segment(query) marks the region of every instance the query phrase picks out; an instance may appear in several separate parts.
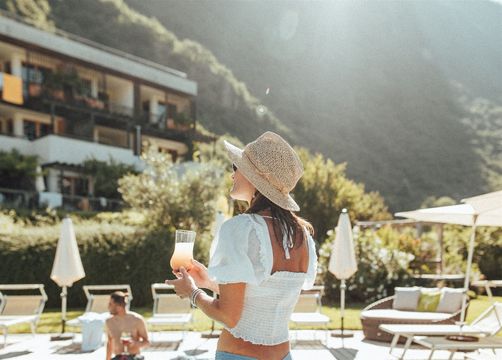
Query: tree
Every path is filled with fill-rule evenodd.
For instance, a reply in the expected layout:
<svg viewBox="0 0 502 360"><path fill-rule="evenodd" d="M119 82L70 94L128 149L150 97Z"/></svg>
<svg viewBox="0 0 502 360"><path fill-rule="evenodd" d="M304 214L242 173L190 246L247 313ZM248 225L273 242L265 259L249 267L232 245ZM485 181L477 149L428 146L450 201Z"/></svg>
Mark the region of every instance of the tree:
<svg viewBox="0 0 502 360"><path fill-rule="evenodd" d="M14 149L9 152L0 151L0 187L15 189L34 190L34 185L36 174L37 160L37 156L28 156L22 155L18 150Z"/></svg>
<svg viewBox="0 0 502 360"><path fill-rule="evenodd" d="M294 191L294 196L301 209L301 215L313 224L316 233L315 238L319 245L325 241L328 230L333 229L343 208L347 209L352 220L381 220L391 218L383 199L377 192L366 193L363 184L354 182L345 176L346 164L336 164L320 154L312 155L307 149L299 148L297 151L304 165L304 174Z"/></svg>
<svg viewBox="0 0 502 360"><path fill-rule="evenodd" d="M141 173L136 175L130 174L125 176L119 180L119 191L124 199L134 210L144 213L147 220L147 224L153 228L166 228L170 231L176 228L191 229L202 232L208 230L214 219L215 211L215 202L222 194L222 171L211 163L198 163L192 162L180 164L173 163L169 155L158 152L155 147L149 147L142 156L146 164L145 170Z"/></svg>
<svg viewBox="0 0 502 360"><path fill-rule="evenodd" d="M84 168L84 172L88 175L92 176L94 184L94 196L99 197L104 197L112 199L120 199L121 195L118 191L118 180L125 175L129 173L137 173L133 166L128 165L116 162L113 158L107 162L94 159L88 159L83 164Z"/></svg>

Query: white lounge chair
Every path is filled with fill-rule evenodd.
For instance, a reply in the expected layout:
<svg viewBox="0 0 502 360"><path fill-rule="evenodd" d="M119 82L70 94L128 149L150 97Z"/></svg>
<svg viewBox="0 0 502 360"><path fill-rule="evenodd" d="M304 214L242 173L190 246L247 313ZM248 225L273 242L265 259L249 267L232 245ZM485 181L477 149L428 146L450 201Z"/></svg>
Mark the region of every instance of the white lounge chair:
<svg viewBox="0 0 502 360"><path fill-rule="evenodd" d="M108 312L108 305L111 293L115 291L122 291L128 294L128 301L126 304L126 309L129 310L131 301L133 298L130 285L126 284L121 284L119 285L84 285L83 290L87 299L86 307L83 315L90 312L99 313L103 313ZM66 322L66 326L81 327L81 323L78 317Z"/></svg>
<svg viewBox="0 0 502 360"><path fill-rule="evenodd" d="M35 336L36 327L47 300L47 295L42 284L12 284L8 285L0 285L0 325L3 329L4 339L4 347L6 344L9 326L11 326L23 323L29 323L31 327L31 331ZM12 291L17 293L22 292L33 292L33 290L38 290L40 294L32 295L33 294L12 295L6 293Z"/></svg>
<svg viewBox="0 0 502 360"><path fill-rule="evenodd" d="M440 337L418 337L414 338L414 342L418 343L418 344L431 349L428 360L432 360L436 350L446 350L450 351L450 355L449 360L453 359L454 354L458 351L474 351L482 349L490 349L495 353L498 349L502 349L502 338L493 336L479 338L478 341L471 341L469 342L448 340L445 336ZM483 359L487 359L484 355Z"/></svg>
<svg viewBox="0 0 502 360"><path fill-rule="evenodd" d="M316 326L325 326L326 345L328 340L328 329L327 327L330 321L329 317L321 313L322 306L321 301L323 287L318 287L307 291L302 291L289 320L295 325Z"/></svg>
<svg viewBox="0 0 502 360"><path fill-rule="evenodd" d="M146 322L152 328L159 326L164 326L173 325L182 326L183 330L183 339L185 335L186 327L192 322L193 318L192 309L188 298L182 299L177 296L174 292L174 286L160 283L155 283L151 285L153 300L154 300L152 316Z"/></svg>
<svg viewBox="0 0 502 360"><path fill-rule="evenodd" d="M437 350L450 343L444 341L439 343L435 340L423 340L429 337L444 338L449 335L457 335L461 334L466 335L481 336L486 338L490 338L502 330L502 303L495 302L479 316L469 325L459 326L461 325L441 325L417 324L413 325L407 324L384 324L380 325L380 329L394 335L389 351L391 354L401 335L407 339L402 352L399 358L402 359L413 341L422 344L417 340L421 340L428 345L422 345L432 349L432 353ZM465 349L470 349L471 343L460 342L466 346Z"/></svg>

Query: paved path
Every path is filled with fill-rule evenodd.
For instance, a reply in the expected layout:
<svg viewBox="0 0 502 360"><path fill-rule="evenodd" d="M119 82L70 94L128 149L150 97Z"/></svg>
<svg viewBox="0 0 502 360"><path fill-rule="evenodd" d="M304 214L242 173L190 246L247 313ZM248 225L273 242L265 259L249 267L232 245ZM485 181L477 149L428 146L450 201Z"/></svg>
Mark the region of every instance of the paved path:
<svg viewBox="0 0 502 360"><path fill-rule="evenodd" d="M298 338L297 342L293 343L292 350L293 360L375 360L396 359L389 355L387 344L363 340L362 332L355 332L355 337L345 339L343 346L341 338L329 337L327 346L323 345L325 337L322 331L300 331L292 333L292 339ZM0 349L0 359L39 360L105 360L105 347L103 346L92 352L82 353L80 349L80 338L78 334L74 342L70 341L49 342L50 336L44 334L34 337L27 335L9 335L7 347ZM156 333L153 339L153 346L143 352L147 360L200 360L214 359L217 339L210 339L202 338L200 333L192 332L187 332L183 340L181 332L167 332L163 333ZM418 347L414 347L407 352L406 360L418 360L427 359L428 351ZM448 359L449 353L440 351L436 353L434 359ZM502 351L495 356L484 355L479 359L502 359ZM463 359L462 354L457 354L453 359Z"/></svg>

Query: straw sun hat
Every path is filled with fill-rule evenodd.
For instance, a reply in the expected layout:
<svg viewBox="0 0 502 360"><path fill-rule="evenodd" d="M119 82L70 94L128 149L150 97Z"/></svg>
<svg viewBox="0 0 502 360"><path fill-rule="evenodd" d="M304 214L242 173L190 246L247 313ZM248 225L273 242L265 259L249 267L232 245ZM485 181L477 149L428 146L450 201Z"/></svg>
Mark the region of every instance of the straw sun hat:
<svg viewBox="0 0 502 360"><path fill-rule="evenodd" d="M272 132L266 132L259 137L254 141L248 144L242 150L226 141L224 142L228 155L231 160L247 180L263 195L271 201L282 208L293 211L298 211L300 208L294 200L289 194L303 174L303 166L298 156L292 147L280 136Z"/></svg>

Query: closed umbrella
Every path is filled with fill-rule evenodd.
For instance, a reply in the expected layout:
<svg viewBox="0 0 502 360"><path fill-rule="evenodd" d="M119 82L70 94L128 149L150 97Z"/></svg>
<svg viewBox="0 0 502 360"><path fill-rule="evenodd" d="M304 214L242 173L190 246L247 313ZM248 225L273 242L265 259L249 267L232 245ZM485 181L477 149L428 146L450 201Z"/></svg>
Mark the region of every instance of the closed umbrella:
<svg viewBox="0 0 502 360"><path fill-rule="evenodd" d="M335 277L341 280L341 305L340 309L341 315L341 336L344 337L344 320L346 280L352 276L357 270L357 265L354 248L352 230L349 216L346 209L343 209L338 221L335 240L332 248L332 252L329 263L328 270L335 275Z"/></svg>
<svg viewBox="0 0 502 360"><path fill-rule="evenodd" d="M73 283L85 277L85 274L81 260L71 219L67 217L63 220L55 257L52 270L50 277L54 281L62 288L61 298L62 300L62 334L65 330L67 296L67 287L71 287ZM62 337L57 338L61 339Z"/></svg>
<svg viewBox="0 0 502 360"><path fill-rule="evenodd" d="M464 204L416 210L412 211L395 213L396 216L414 219L419 221L463 225L472 227L469 245L466 271L464 283L464 288L467 292L472 264L476 232L477 226L502 226L502 190L461 200ZM467 295L465 295L462 307L462 315L461 320L465 321L465 314Z"/></svg>

